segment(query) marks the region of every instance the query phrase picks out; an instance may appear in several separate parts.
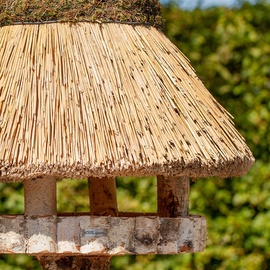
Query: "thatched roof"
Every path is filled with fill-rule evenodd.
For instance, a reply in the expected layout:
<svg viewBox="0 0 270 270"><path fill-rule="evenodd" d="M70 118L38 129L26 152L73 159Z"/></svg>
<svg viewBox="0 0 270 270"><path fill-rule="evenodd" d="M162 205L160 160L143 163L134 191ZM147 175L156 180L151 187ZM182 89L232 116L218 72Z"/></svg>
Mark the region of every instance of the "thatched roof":
<svg viewBox="0 0 270 270"><path fill-rule="evenodd" d="M17 25L4 26L0 28L0 172L2 181L14 181L46 175L75 178L129 175L139 176L144 175L182 175L194 177L218 176L222 177L239 176L245 174L253 163L254 159L244 140L235 128L231 117L211 95L198 78L186 57L158 30L152 26L117 23L100 23L78 22L76 24L56 23Z"/></svg>

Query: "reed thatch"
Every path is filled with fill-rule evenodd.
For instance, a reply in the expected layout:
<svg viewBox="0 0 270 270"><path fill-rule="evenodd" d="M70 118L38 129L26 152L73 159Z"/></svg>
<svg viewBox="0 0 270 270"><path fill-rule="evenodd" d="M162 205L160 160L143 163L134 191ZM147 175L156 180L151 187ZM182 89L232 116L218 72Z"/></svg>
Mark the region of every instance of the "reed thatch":
<svg viewBox="0 0 270 270"><path fill-rule="evenodd" d="M67 177L75 178L132 175L136 176L151 175L203 177L212 176L227 177L244 175L253 164L254 159L243 138L235 128L230 115L210 94L196 75L188 60L159 30L151 26L116 23L100 23L78 22L71 25L67 23L56 23L17 25L4 26L0 28L0 172L2 181L17 181L21 179L38 177L44 175L53 175L60 178Z"/></svg>

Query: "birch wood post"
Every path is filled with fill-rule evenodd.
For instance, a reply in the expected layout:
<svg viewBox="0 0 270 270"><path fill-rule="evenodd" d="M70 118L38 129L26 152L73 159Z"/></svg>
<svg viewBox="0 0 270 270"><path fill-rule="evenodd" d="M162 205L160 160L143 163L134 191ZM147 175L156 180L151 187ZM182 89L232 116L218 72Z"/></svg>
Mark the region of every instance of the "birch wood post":
<svg viewBox="0 0 270 270"><path fill-rule="evenodd" d="M55 217L57 213L56 200L56 179L53 177L42 177L40 178L30 179L24 180L24 191L25 207L25 211L24 215L26 216L28 225L26 229L28 236L27 251L31 253L40 252L56 252L56 234ZM31 223L33 216L39 216L40 220L40 224L36 224L36 218ZM43 223L41 219L43 215L44 216L50 216L44 218Z"/></svg>
<svg viewBox="0 0 270 270"><path fill-rule="evenodd" d="M90 203L90 215L101 216L118 216L117 198L116 193L116 183L115 178L110 178L106 177L100 178L89 177L88 180L89 193ZM89 262L91 268L80 268L83 269L90 269L101 270L110 269L110 263L111 257L98 256L100 257L88 257Z"/></svg>
<svg viewBox="0 0 270 270"><path fill-rule="evenodd" d="M190 182L188 177L171 177L157 176L157 184L158 190L157 188L158 202L158 216L163 217L170 217L189 216L189 196Z"/></svg>
<svg viewBox="0 0 270 270"><path fill-rule="evenodd" d="M53 177L41 177L43 178L29 179L24 180L24 189L25 211L25 216L38 215L57 215L56 198L56 179Z"/></svg>
<svg viewBox="0 0 270 270"><path fill-rule="evenodd" d="M61 257L49 256L40 256L42 257L37 257L41 265L44 270L75 270L79 269L90 270L105 270L110 268L110 261L111 257L109 256L90 256L92 257L86 256L65 256Z"/></svg>
<svg viewBox="0 0 270 270"><path fill-rule="evenodd" d="M98 178L90 177L92 178L88 178L89 193L90 201L90 213L91 215L102 216L117 216L118 214L117 200L116 191L116 183L115 178L108 178L106 177L102 178Z"/></svg>

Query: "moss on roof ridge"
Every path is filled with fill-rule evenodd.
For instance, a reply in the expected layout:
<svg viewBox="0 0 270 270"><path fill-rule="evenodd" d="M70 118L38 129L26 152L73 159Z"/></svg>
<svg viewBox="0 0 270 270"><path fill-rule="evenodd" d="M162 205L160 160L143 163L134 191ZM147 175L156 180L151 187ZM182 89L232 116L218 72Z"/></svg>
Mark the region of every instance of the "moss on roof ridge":
<svg viewBox="0 0 270 270"><path fill-rule="evenodd" d="M146 24L152 25L158 28L162 27L161 7L158 0L87 0L0 0L0 26L8 25L18 23L46 22L50 21L65 22L80 22L84 21L93 22L120 22Z"/></svg>

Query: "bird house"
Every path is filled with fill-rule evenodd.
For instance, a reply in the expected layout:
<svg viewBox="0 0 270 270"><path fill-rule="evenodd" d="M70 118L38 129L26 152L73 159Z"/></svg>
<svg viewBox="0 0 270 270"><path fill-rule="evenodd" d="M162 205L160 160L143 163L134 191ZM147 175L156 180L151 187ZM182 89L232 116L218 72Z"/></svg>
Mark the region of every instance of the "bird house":
<svg viewBox="0 0 270 270"><path fill-rule="evenodd" d="M0 215L0 252L6 254L22 253L37 256L44 269L71 269L74 264L85 269L108 269L111 256L127 254L173 254L204 251L206 238L206 222L204 217L189 214L189 179L215 176L222 177L245 175L253 163L254 159L244 140L235 128L230 115L210 94L196 75L188 60L175 45L171 43L161 31L162 20L158 0L85 1L77 0L58 1L50 0L0 0L0 181L5 182L24 181L25 211L23 215ZM157 176L158 213L122 213L118 211L115 180L116 176ZM56 180L64 178L88 178L90 206L89 213L65 214L56 212Z"/></svg>

